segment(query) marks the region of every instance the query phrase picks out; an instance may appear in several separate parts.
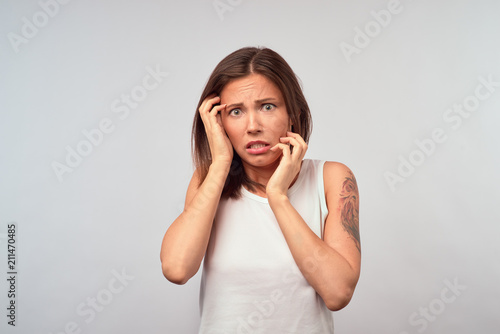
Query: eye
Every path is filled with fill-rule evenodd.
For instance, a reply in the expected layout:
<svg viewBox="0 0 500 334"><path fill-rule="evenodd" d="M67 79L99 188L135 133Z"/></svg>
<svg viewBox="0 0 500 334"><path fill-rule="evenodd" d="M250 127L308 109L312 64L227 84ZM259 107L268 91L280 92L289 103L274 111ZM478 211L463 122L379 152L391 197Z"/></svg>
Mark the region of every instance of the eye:
<svg viewBox="0 0 500 334"><path fill-rule="evenodd" d="M269 111L273 110L276 106L275 105L270 103L266 103L265 105L264 103L262 107L264 111Z"/></svg>
<svg viewBox="0 0 500 334"><path fill-rule="evenodd" d="M241 110L239 109L233 109L229 111L229 115L238 116L241 114Z"/></svg>

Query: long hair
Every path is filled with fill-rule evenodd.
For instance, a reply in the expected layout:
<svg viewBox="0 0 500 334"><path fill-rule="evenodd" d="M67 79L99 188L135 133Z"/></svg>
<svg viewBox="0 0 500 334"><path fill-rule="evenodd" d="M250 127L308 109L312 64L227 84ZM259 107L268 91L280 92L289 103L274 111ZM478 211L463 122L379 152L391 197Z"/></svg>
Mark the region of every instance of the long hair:
<svg viewBox="0 0 500 334"><path fill-rule="evenodd" d="M233 52L224 58L215 68L209 78L198 103L192 129L192 149L193 161L200 174L200 185L206 178L212 159L208 140L202 119L198 111L203 101L211 94L219 95L225 86L232 80L244 77L253 73L263 75L279 88L283 96L288 114L292 124L292 131L300 134L307 144L312 128L312 121L309 108L296 75L286 61L277 53L269 48L245 47ZM238 198L241 194L241 186L243 185L252 190L261 185L249 179L244 171L241 159L233 149L233 160L222 193L221 198Z"/></svg>

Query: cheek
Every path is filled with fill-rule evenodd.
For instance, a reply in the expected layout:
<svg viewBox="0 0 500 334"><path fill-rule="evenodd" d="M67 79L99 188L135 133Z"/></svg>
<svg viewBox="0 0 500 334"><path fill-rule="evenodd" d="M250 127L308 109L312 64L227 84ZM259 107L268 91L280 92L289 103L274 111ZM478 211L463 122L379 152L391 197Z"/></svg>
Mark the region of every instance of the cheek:
<svg viewBox="0 0 500 334"><path fill-rule="evenodd" d="M226 121L222 120L222 125L233 146L237 143L238 138L241 137L241 131L236 124Z"/></svg>
<svg viewBox="0 0 500 334"><path fill-rule="evenodd" d="M288 120L275 120L274 122L273 120L272 128L277 135L282 136L286 136L286 132L290 129L289 128Z"/></svg>

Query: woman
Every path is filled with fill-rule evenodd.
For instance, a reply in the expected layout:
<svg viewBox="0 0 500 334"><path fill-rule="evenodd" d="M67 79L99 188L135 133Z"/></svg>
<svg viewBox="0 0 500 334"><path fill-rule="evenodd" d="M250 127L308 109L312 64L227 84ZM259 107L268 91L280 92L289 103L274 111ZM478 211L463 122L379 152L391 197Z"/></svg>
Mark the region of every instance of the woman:
<svg viewBox="0 0 500 334"><path fill-rule="evenodd" d="M200 297L201 319L200 333L333 333L333 322L330 312L341 309L349 303L360 275L359 200L356 182L351 170L341 163L304 159L311 128L311 119L309 109L295 74L283 58L270 49L249 47L235 51L220 62L211 75L200 99L193 126L194 159L196 168L187 190L184 212L168 228L162 243L161 256L163 273L168 280L177 284L184 284L197 272L203 259L204 263Z"/></svg>

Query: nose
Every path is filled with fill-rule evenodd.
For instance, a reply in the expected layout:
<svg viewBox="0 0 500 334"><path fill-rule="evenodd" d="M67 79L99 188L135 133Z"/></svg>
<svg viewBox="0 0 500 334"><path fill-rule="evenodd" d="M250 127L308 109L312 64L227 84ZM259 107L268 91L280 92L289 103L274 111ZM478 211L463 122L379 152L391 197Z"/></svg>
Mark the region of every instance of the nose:
<svg viewBox="0 0 500 334"><path fill-rule="evenodd" d="M261 118L258 112L253 111L249 113L247 127L247 133L257 133L262 131L262 125Z"/></svg>

